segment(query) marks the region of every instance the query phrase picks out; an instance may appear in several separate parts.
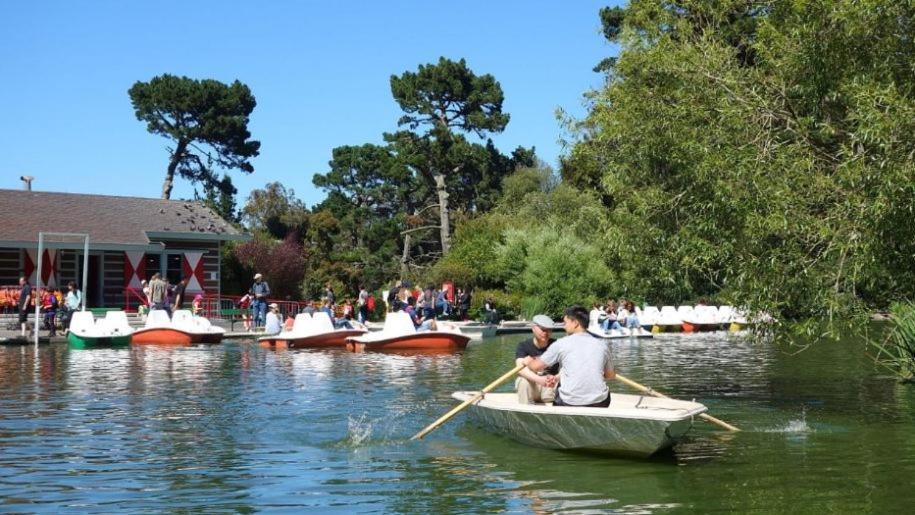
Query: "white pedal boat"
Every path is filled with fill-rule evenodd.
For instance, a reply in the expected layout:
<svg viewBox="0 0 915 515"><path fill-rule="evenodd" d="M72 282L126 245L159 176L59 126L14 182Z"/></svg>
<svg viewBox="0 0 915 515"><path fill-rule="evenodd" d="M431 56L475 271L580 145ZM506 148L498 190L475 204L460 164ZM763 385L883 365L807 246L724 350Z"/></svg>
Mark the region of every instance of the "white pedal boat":
<svg viewBox="0 0 915 515"><path fill-rule="evenodd" d="M654 336L651 332L641 327L633 329L626 328L605 330L599 326L589 326L587 330L590 334L598 338L610 340L614 339L633 338L653 338Z"/></svg>

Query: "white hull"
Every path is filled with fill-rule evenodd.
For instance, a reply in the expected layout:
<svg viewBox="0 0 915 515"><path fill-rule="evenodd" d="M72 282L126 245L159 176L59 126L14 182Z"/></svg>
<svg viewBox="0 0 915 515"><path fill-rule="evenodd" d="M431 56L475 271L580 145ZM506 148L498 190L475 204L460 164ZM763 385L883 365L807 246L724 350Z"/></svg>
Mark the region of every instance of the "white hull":
<svg viewBox="0 0 915 515"><path fill-rule="evenodd" d="M634 395L612 394L610 408L558 407L542 404L518 405L516 393L488 394L469 408L471 416L485 428L530 446L564 450L582 450L642 456L648 456L673 445L690 430L693 417L706 411L706 407L699 403ZM479 392L455 392L452 397L462 402Z"/></svg>
<svg viewBox="0 0 915 515"><path fill-rule="evenodd" d="M462 325L458 325L460 332L475 341L496 336L497 326L493 324L464 324Z"/></svg>
<svg viewBox="0 0 915 515"><path fill-rule="evenodd" d="M641 328L634 330L635 331L625 328L617 330L612 329L608 331L598 328L589 327L588 332L592 335L598 338L610 340L614 339L633 338L652 338L654 337L652 333Z"/></svg>

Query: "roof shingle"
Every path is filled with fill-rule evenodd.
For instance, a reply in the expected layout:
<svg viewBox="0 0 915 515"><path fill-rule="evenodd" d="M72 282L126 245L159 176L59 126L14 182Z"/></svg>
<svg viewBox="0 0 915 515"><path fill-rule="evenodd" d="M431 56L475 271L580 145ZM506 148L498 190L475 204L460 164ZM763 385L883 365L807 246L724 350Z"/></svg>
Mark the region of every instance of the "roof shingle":
<svg viewBox="0 0 915 515"><path fill-rule="evenodd" d="M0 210L4 215L0 224L0 240L13 241L37 241L39 232L88 233L92 242L117 244L144 245L150 242L146 232L168 232L183 235L196 234L214 236L223 236L228 240L243 234L201 202L69 193L0 189Z"/></svg>

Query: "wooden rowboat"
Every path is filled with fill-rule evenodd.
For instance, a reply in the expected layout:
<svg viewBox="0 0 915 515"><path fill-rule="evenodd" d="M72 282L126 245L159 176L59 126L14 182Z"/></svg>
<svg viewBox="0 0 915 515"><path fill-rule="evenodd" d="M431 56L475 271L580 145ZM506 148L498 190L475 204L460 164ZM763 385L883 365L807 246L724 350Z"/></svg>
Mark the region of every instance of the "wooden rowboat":
<svg viewBox="0 0 915 515"><path fill-rule="evenodd" d="M409 315L403 312L387 313L384 327L382 331L365 334L361 336L347 338L347 348L352 351L377 350L398 350L413 349L436 350L454 350L466 348L471 337L462 334L456 327L448 326L442 330L428 331L417 331Z"/></svg>
<svg viewBox="0 0 915 515"><path fill-rule="evenodd" d="M344 347L348 338L362 335L368 331L364 329L335 329L328 315L322 312L317 312L312 315L303 313L296 315L291 331L284 331L278 334L264 336L258 339L263 347L310 348Z"/></svg>
<svg viewBox="0 0 915 515"><path fill-rule="evenodd" d="M649 456L678 442L692 427L693 418L707 410L703 404L666 398L612 393L610 406L606 408L572 407L560 407L544 404L520 404L516 393L489 393L469 407L471 417L485 428L527 445L551 449L585 451L638 456ZM466 401L479 393L463 391L452 394L455 400Z"/></svg>

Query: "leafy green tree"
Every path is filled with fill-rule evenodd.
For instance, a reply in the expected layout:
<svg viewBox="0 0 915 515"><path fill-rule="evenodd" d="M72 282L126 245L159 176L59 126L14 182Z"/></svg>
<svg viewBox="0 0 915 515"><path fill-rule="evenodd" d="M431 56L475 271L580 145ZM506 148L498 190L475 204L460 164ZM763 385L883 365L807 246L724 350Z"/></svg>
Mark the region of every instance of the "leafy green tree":
<svg viewBox="0 0 915 515"><path fill-rule="evenodd" d="M250 139L248 128L249 117L257 102L248 87L237 80L229 85L211 79L199 80L165 74L153 78L148 82L136 82L128 92L138 120L146 122L148 131L171 140L175 147L168 148L170 156L162 189L162 198L170 198L175 174L196 183L202 183L206 191L226 186L213 168L237 169L245 173L252 173L254 169L249 160L259 154L260 143Z"/></svg>
<svg viewBox="0 0 915 515"><path fill-rule="evenodd" d="M592 102L588 117L573 124L580 139L564 162L563 175L583 189L599 187L609 223L601 235L605 259L615 263L638 294L657 302L680 302L708 296L771 312L784 319L821 319L858 323L866 311L915 294L912 260L915 228L905 220L915 194L915 145L909 137L915 106L912 63L915 47L905 35L915 23L915 6L887 1L866 2L721 2L641 0L608 15L604 30L622 47L603 88L590 94Z"/></svg>
<svg viewBox="0 0 915 515"><path fill-rule="evenodd" d="M340 233L333 251L333 260L347 263L354 273L337 279L354 289L362 282L372 286L387 282L398 273L398 251L405 242L409 246L409 239L402 233L408 215L424 196L425 185L416 179L408 168L390 148L371 144L359 146L343 146L333 149L328 173L313 176L314 185L328 191L327 199L315 207L315 211L328 211L338 222Z"/></svg>
<svg viewBox="0 0 915 515"><path fill-rule="evenodd" d="M442 253L446 255L451 246L448 178L456 175L468 166L474 152L462 133L470 133L482 137L487 133L502 132L509 121L509 115L502 112L503 94L501 87L492 75L487 74L478 76L468 68L464 59L456 62L442 57L437 64L420 65L417 72L404 72L401 76L391 76L391 92L405 114L397 123L401 126L408 126L411 130L424 129L423 134L401 133L389 135L388 139L400 147L398 151L417 172L434 186L438 200L439 224Z"/></svg>
<svg viewBox="0 0 915 515"><path fill-rule="evenodd" d="M557 318L566 307L575 304L588 304L606 296L611 284L612 275L599 250L596 246L575 236L565 229L543 225L530 230L510 229L505 234L505 242L496 247L497 263L509 292L519 294L524 298L537 300L524 306L527 316L543 311Z"/></svg>
<svg viewBox="0 0 915 515"><path fill-rule="evenodd" d="M241 220L249 227L256 232L264 232L276 239L284 239L292 233L297 233L299 238L303 236L309 222L309 212L304 203L295 196L294 190L288 189L282 184L278 182L267 183L265 188L252 190L241 212Z"/></svg>
<svg viewBox="0 0 915 515"><path fill-rule="evenodd" d="M235 198L237 191L232 182L230 176L224 174L217 187L212 187L205 190L204 203L210 207L223 218L231 223L236 224L240 221Z"/></svg>

